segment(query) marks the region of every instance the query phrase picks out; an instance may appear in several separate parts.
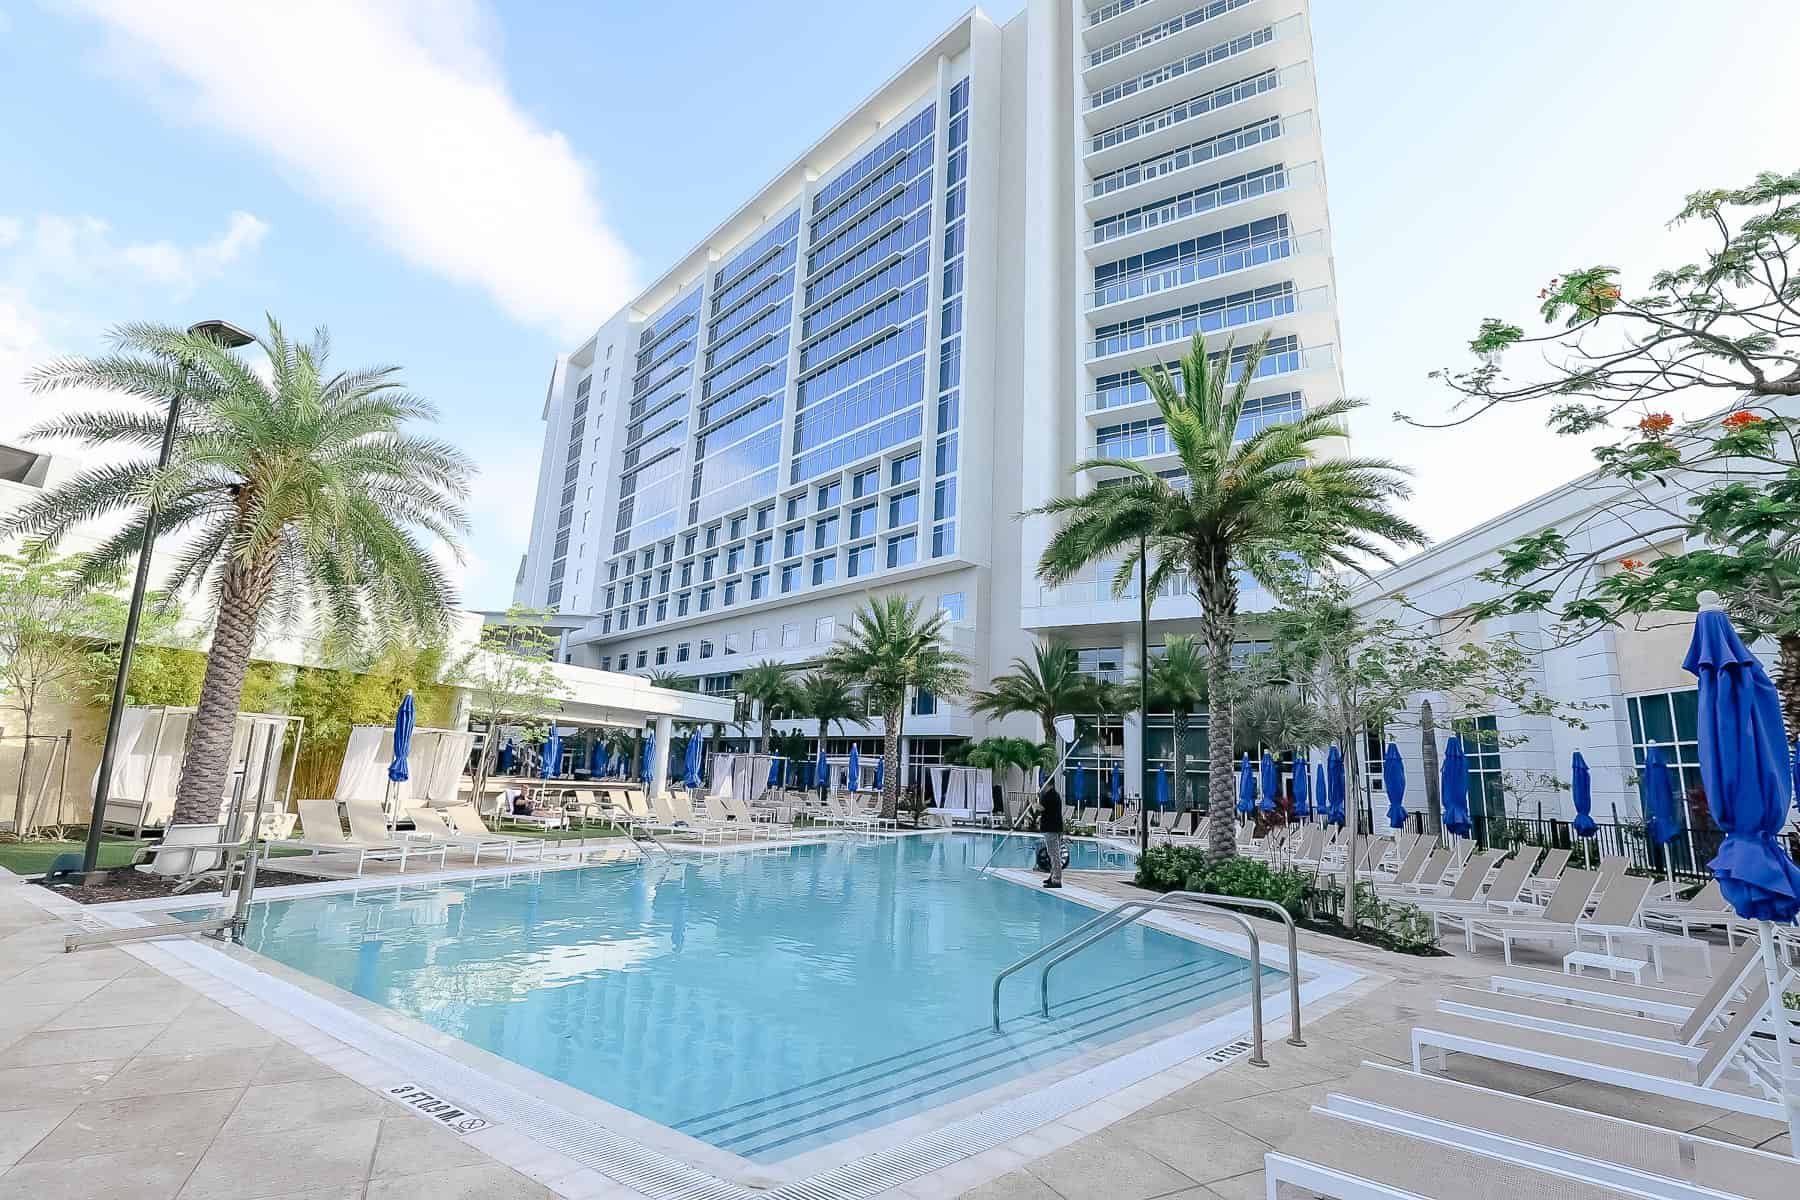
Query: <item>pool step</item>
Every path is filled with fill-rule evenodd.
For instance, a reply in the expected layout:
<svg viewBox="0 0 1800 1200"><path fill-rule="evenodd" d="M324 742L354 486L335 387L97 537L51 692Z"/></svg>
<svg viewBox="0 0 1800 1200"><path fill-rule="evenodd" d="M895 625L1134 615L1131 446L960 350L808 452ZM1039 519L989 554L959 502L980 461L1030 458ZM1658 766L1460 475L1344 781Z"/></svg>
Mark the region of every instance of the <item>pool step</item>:
<svg viewBox="0 0 1800 1200"><path fill-rule="evenodd" d="M1193 963L1179 964L1132 980L1055 999L1051 1018L1010 1014L1001 1034L984 1025L758 1098L697 1115L676 1124L678 1130L750 1159L777 1159L870 1126L883 1124L980 1090L1004 1079L1046 1067L1086 1048L1114 1040L1211 1003L1246 984L1244 963L1230 960L1196 970Z"/></svg>

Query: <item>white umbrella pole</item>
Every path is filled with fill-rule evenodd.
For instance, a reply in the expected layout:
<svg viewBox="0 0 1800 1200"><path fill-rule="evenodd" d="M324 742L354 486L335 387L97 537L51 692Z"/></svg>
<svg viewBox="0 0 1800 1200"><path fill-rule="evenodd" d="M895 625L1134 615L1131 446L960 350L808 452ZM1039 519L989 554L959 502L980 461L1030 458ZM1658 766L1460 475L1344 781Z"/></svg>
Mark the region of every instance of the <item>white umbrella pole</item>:
<svg viewBox="0 0 1800 1200"><path fill-rule="evenodd" d="M1795 1078L1788 1032L1789 1021L1783 1000L1782 982L1784 977L1772 921L1762 921L1760 925L1760 939L1763 965L1768 982L1768 1002L1772 1031L1777 1041L1779 1070L1778 1093L1784 1109L1793 1146L1800 1149L1800 1095L1794 1094Z"/></svg>

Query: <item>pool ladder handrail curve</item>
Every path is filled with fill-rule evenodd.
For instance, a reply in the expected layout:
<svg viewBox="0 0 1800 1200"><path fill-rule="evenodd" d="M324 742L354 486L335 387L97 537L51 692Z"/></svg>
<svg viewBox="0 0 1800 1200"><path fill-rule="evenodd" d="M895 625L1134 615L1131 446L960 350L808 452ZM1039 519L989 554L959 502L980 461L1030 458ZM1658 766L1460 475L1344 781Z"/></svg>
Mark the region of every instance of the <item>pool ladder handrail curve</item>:
<svg viewBox="0 0 1800 1200"><path fill-rule="evenodd" d="M1301 1031L1300 973L1298 959L1297 928L1291 914L1281 904L1262 899L1178 890L1162 894L1162 900L1183 902L1212 913L1233 918L1249 931L1252 960L1260 967L1260 939L1242 915L1231 910L1242 907L1274 913L1285 925L1288 956L1288 974L1290 998L1290 1033L1286 1043L1296 1047L1306 1047ZM1040 1000L1042 1016L1049 1017L1049 973L1056 966L1128 922L1122 922L1101 930L1047 962L1040 973ZM1260 992L1260 985L1252 988ZM1191 908L1179 911L1191 912Z"/></svg>

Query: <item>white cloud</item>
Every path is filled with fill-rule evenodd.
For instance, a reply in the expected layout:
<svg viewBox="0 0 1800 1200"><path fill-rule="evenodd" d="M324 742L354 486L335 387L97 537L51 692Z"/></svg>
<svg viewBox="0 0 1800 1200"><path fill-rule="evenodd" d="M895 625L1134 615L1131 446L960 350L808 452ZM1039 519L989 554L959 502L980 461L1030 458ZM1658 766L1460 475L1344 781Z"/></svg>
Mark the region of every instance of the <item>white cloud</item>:
<svg viewBox="0 0 1800 1200"><path fill-rule="evenodd" d="M603 219L592 176L559 131L543 127L518 105L487 50L494 32L473 2L322 0L297 20L286 6L243 5L203 11L182 0L78 0L118 38L119 72L197 122L220 128L252 144L313 196L370 228L379 240L420 266L484 291L514 317L572 339L582 336L632 293L629 256ZM141 75L147 62L161 71L153 80Z"/></svg>
<svg viewBox="0 0 1800 1200"><path fill-rule="evenodd" d="M231 266L253 253L269 230L268 224L246 211L231 212L224 230L213 238L186 246L167 239L120 244L108 222L90 215L39 214L28 225L21 218L0 216L0 249L8 252L0 261L0 283L41 288L47 280L74 289L90 288L98 283L150 285L165 289L178 300L203 283L220 277Z"/></svg>

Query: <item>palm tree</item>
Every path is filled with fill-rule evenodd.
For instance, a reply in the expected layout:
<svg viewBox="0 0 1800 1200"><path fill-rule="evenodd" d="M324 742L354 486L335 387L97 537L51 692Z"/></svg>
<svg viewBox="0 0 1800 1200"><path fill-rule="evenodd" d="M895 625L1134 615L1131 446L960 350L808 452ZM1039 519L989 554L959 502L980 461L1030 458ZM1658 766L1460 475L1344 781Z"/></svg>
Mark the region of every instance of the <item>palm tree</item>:
<svg viewBox="0 0 1800 1200"><path fill-rule="evenodd" d="M1384 546L1422 543L1425 535L1391 506L1411 493L1402 468L1386 460L1325 453L1328 445L1346 436L1344 418L1363 403L1344 397L1239 437L1266 337L1235 363L1230 342L1215 364L1199 334L1174 371L1158 366L1140 371L1181 464L1181 479L1170 479L1135 461L1109 458L1079 462L1074 469L1118 474L1085 494L1056 498L1033 512L1061 518L1061 524L1039 559L1038 576L1051 585L1066 583L1094 564L1115 561L1114 590L1122 594L1138 569L1140 537L1150 558L1150 595L1183 572L1202 608L1200 623L1209 676L1217 685L1229 677L1237 622L1240 571L1276 589L1295 559L1310 567L1352 566L1361 555L1392 561ZM1214 685L1209 691L1209 810L1227 812L1232 802L1231 689ZM1236 853L1231 822L1213 822L1209 856L1222 860Z"/></svg>
<svg viewBox="0 0 1800 1200"><path fill-rule="evenodd" d="M652 686L669 690L692 692L697 691L697 681L695 677L666 670L654 670L646 678Z"/></svg>
<svg viewBox="0 0 1800 1200"><path fill-rule="evenodd" d="M433 405L406 390L394 366L327 374L328 336L320 329L310 344L292 343L272 317L258 343L268 360L268 378L211 338L153 324L124 325L112 333L113 352L98 358L55 360L28 380L39 393L78 387L110 391L151 406L68 413L38 426L33 436L73 439L115 453L123 447L156 451L163 436L164 411L179 396L181 411L168 467L159 469L152 454L89 469L20 509L0 535L36 537L49 547L90 519L126 513L126 523L84 558L78 584L92 587L114 579L145 537L145 500L155 500L155 536L184 535L166 583L169 594L205 587L213 600L213 637L179 781L172 823L214 824L226 783L243 682L255 637L275 620L287 625L315 613L334 646L361 647L370 633L428 639L441 631L456 594L432 541L459 557L470 463L449 443L404 432L408 422L436 419Z"/></svg>
<svg viewBox="0 0 1800 1200"><path fill-rule="evenodd" d="M1178 813L1187 809L1186 744L1192 713L1209 698L1208 679L1204 652L1197 640L1189 635L1168 634L1164 638L1165 654L1151 663L1148 678L1148 695L1151 704L1167 708L1171 711L1173 764L1176 783L1175 809Z"/></svg>
<svg viewBox="0 0 1800 1200"><path fill-rule="evenodd" d="M835 721L841 734L847 732L847 723L865 716L865 706L855 694L847 681L824 671L816 671L805 676L795 688L791 711L818 723L817 754L823 757L830 725Z"/></svg>
<svg viewBox="0 0 1800 1200"><path fill-rule="evenodd" d="M1106 685L1079 672L1075 653L1065 641L1053 637L1035 648L1030 658L1016 656L1009 671L993 677L987 690L972 694L969 707L979 714L1000 719L1020 712L1037 716L1044 744L1056 746L1055 721L1061 715L1102 713L1112 704Z"/></svg>
<svg viewBox="0 0 1800 1200"><path fill-rule="evenodd" d="M1026 738L998 735L984 738L967 744L962 748L961 757L968 765L1002 772L1003 780L1005 771L1016 769L1026 778L1029 791L1029 772L1034 768L1049 768L1055 765L1057 756L1052 744L1039 743Z"/></svg>
<svg viewBox="0 0 1800 1200"><path fill-rule="evenodd" d="M1274 749L1291 749L1322 744L1336 739L1338 735L1323 712L1290 687L1268 686L1253 691L1235 707L1233 736L1237 746L1253 750L1262 747Z"/></svg>
<svg viewBox="0 0 1800 1200"><path fill-rule="evenodd" d="M946 646L942 637L947 615L939 608L924 616L924 602L909 600L902 594L870 599L854 615L850 626L824 656L824 669L830 674L859 684L873 705L882 712L884 727L884 783L881 813L883 820L896 818L900 786L899 751L904 713L909 693L923 691L946 697L961 694L967 685L967 658Z"/></svg>
<svg viewBox="0 0 1800 1200"><path fill-rule="evenodd" d="M734 683L738 698L754 706L760 716L760 729L757 753L767 753L774 721L779 713L792 711L795 699L795 689L788 668L771 660L764 660L737 673Z"/></svg>

